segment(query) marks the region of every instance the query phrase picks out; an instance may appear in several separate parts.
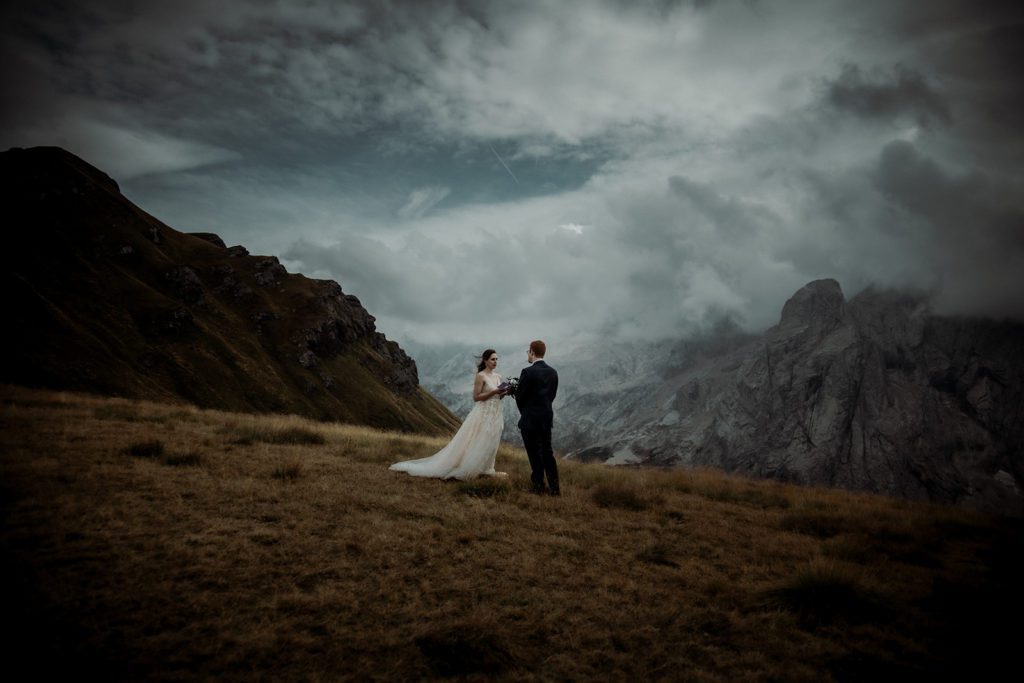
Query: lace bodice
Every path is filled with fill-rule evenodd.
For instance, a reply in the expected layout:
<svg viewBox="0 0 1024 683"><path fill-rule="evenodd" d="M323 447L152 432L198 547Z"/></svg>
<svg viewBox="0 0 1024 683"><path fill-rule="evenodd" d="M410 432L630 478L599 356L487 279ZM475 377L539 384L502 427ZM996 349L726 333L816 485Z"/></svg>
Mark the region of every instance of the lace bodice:
<svg viewBox="0 0 1024 683"><path fill-rule="evenodd" d="M489 415L501 412L503 404L501 400L501 396L496 394L492 396L484 401L476 402L474 408L483 411ZM502 376L497 373L493 373L489 376L485 374L483 375L484 391L490 391L496 389L503 380Z"/></svg>
<svg viewBox="0 0 1024 683"><path fill-rule="evenodd" d="M497 388L503 380L502 376L497 373L493 373L489 376L483 373L483 377L485 388L485 390L493 390ZM496 395L489 400L500 398Z"/></svg>

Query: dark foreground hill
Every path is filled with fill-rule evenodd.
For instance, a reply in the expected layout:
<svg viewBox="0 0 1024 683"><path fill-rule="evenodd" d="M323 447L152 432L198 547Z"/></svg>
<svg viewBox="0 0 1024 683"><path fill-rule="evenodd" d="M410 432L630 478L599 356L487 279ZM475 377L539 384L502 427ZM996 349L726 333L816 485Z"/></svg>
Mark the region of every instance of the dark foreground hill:
<svg viewBox="0 0 1024 683"><path fill-rule="evenodd" d="M375 328L374 319L354 296L344 294L338 283L288 273L275 257L250 255L242 246L228 247L214 234L184 234L161 223L124 198L114 180L70 153L57 148L31 148L0 152L0 194L5 212L7 255L0 275L7 350L0 357L0 382L166 401L186 401L199 406L239 411L282 412L399 430L444 433L458 423L452 414L419 386L416 363Z"/></svg>
<svg viewBox="0 0 1024 683"><path fill-rule="evenodd" d="M496 466L510 477L458 483L409 477L386 469L396 459L421 457L439 449L445 438L387 432L285 416L243 415L180 406L0 387L0 556L3 641L7 671L32 671L32 680L171 681L363 681L774 681L828 683L863 681L999 681L1017 668L1024 562L1021 522L952 508L739 478L708 471L623 468L564 462L561 499L529 494L529 465L522 452L502 445Z"/></svg>

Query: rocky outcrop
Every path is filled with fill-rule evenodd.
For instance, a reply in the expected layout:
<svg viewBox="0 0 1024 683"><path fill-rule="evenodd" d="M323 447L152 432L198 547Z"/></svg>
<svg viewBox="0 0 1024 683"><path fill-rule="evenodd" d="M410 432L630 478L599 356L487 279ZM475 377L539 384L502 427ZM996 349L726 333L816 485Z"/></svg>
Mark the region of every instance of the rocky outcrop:
<svg viewBox="0 0 1024 683"><path fill-rule="evenodd" d="M673 374L658 385L627 395L633 403L625 425L612 432L597 433L593 444L571 455L585 460L670 466L712 466L753 476L876 492L1018 514L1024 512L1024 461L1020 452L1024 439L1024 326L1017 323L945 318L931 314L923 297L868 289L847 303L835 280L808 283L785 304L779 324L758 338Z"/></svg>
<svg viewBox="0 0 1024 683"><path fill-rule="evenodd" d="M185 400L202 406L236 410L288 412L385 428L445 433L458 424L455 417L419 386L416 363L375 328L375 320L354 296L346 295L337 283L290 274L276 257L251 255L243 246L229 247L214 233L185 234L168 227L123 198L115 181L75 156L56 148L38 148L0 153L0 183L4 205L13 219L8 226L12 255L0 277L6 308L11 314L11 345L0 361L0 382L163 400Z"/></svg>
<svg viewBox="0 0 1024 683"><path fill-rule="evenodd" d="M188 233L189 235L203 239L221 248L227 249L226 245L220 237L214 233L198 232L191 233Z"/></svg>

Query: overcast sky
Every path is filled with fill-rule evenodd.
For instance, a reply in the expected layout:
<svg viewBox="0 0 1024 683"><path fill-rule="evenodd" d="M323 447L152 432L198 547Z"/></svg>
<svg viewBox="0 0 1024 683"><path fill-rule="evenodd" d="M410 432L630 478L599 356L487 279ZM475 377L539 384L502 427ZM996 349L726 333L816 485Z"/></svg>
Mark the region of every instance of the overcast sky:
<svg viewBox="0 0 1024 683"><path fill-rule="evenodd" d="M925 289L942 312L1024 317L1024 3L968 0L786 0L355 2L145 2L94 0L88 2L4 3L0 146L61 145L113 175L129 198L179 231L212 231L257 253L278 255L291 271L335 280L361 299L390 338L489 344L533 338L654 337L682 335L727 314L752 331L775 323L785 299L809 280L834 276L850 296L869 284Z"/></svg>

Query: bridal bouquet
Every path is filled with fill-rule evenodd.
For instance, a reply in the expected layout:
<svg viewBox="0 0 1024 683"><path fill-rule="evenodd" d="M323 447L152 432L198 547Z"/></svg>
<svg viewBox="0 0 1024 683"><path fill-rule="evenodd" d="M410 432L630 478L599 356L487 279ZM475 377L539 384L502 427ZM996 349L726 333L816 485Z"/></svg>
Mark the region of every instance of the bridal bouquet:
<svg viewBox="0 0 1024 683"><path fill-rule="evenodd" d="M519 383L519 379L514 377L506 379L499 384L498 389L504 391L504 395L514 396Z"/></svg>

